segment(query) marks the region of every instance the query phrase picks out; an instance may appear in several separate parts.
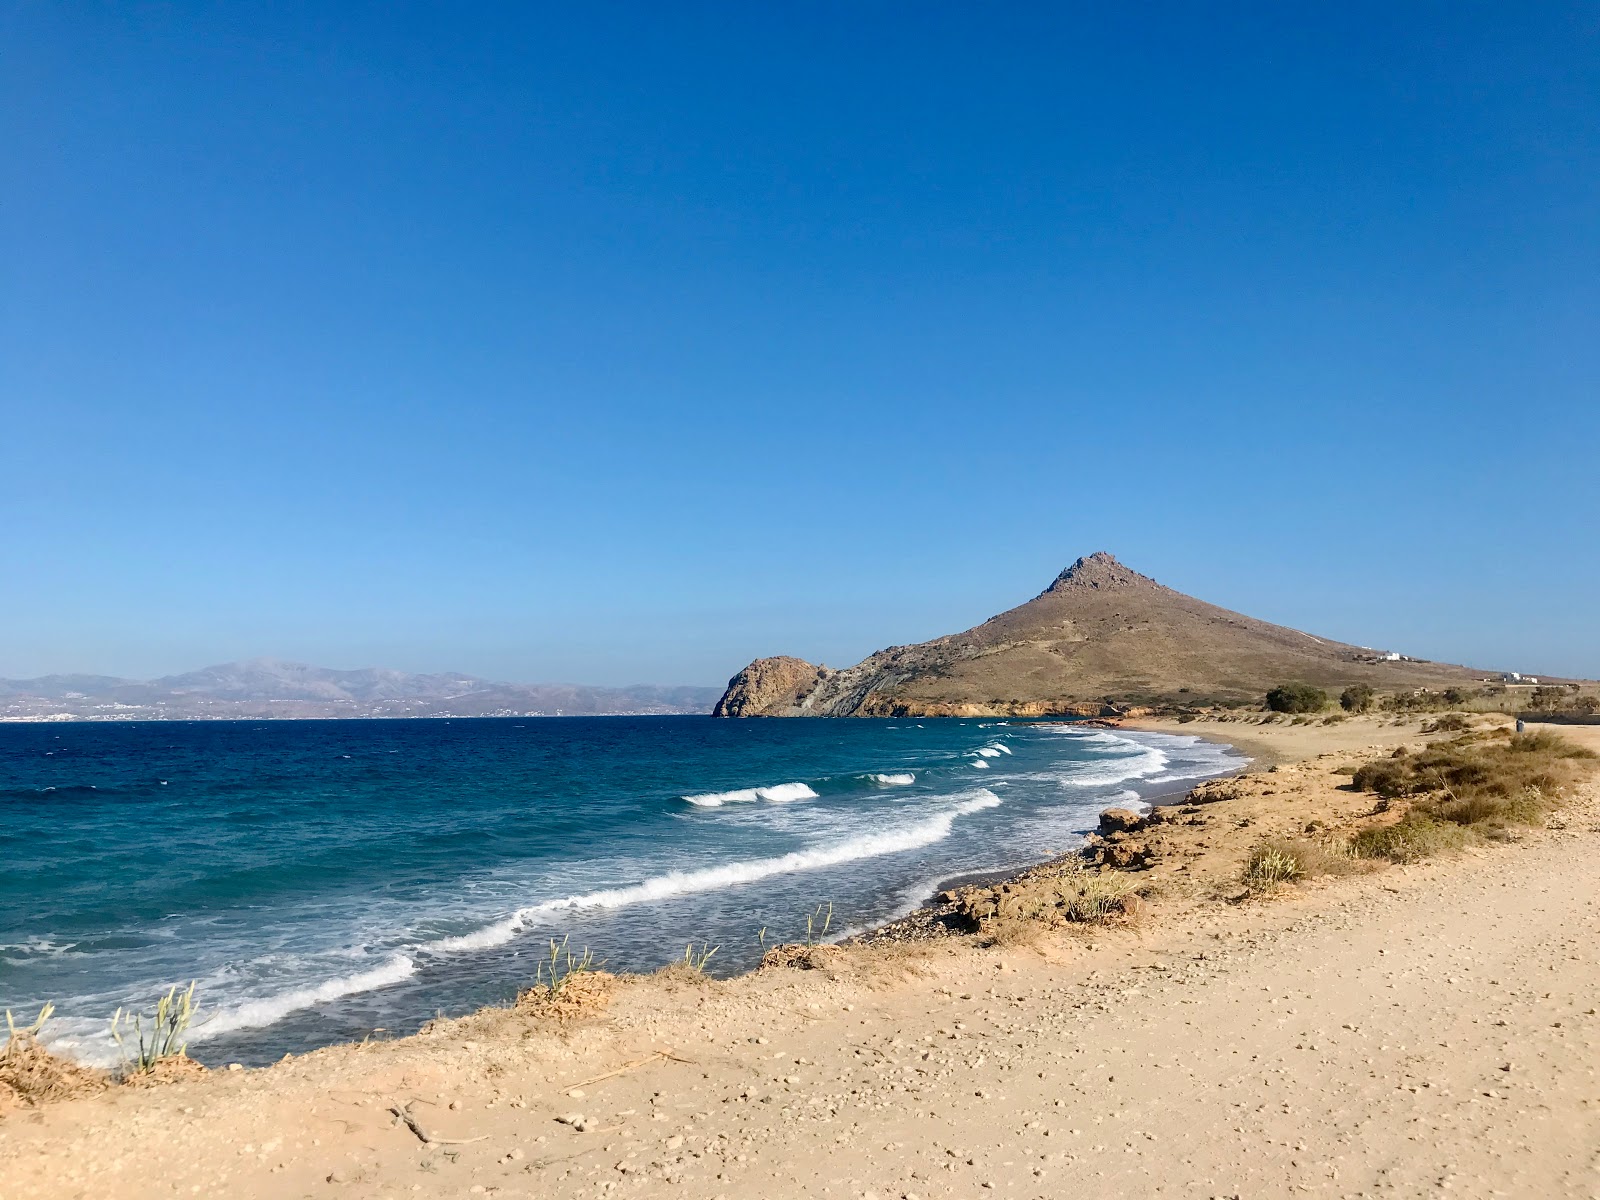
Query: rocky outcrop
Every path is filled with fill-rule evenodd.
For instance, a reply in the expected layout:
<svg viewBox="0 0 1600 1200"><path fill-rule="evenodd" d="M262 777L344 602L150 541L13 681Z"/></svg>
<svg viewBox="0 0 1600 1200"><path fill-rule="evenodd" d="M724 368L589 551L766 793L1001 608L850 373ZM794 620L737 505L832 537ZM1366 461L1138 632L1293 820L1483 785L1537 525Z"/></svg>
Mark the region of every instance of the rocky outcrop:
<svg viewBox="0 0 1600 1200"><path fill-rule="evenodd" d="M1109 835L1115 833L1130 833L1141 829L1146 823L1146 818L1133 810L1120 807L1113 807L1105 810L1100 814L1098 832L1103 835Z"/></svg>
<svg viewBox="0 0 1600 1200"><path fill-rule="evenodd" d="M713 716L732 717L784 715L814 688L824 669L794 657L779 656L755 660L730 680L727 689L714 708Z"/></svg>

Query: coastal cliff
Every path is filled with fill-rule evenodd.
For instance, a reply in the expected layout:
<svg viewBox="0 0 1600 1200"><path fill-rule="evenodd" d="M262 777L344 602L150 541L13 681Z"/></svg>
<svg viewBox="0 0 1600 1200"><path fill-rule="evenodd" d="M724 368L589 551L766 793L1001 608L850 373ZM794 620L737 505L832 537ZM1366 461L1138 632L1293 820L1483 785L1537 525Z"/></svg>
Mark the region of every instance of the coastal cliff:
<svg viewBox="0 0 1600 1200"><path fill-rule="evenodd" d="M790 657L759 658L733 677L714 711L719 716L1087 716L1123 713L1134 705L1255 699L1276 684L1293 679L1329 688L1362 682L1381 689L1459 686L1482 676L1463 667L1407 659L1389 660L1374 650L1324 639L1231 611L1174 591L1102 552L1079 558L1035 598L964 632L913 645L889 647L848 668L834 669Z"/></svg>

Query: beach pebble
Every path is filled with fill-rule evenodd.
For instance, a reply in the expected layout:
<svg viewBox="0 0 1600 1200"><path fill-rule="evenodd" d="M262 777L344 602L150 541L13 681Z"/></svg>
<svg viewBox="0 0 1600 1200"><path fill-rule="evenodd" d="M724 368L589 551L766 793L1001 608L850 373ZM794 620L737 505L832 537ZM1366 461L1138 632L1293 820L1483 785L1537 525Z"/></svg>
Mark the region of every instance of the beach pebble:
<svg viewBox="0 0 1600 1200"><path fill-rule="evenodd" d="M556 1121L581 1131L587 1127L587 1121L584 1115L580 1113L569 1113L555 1117Z"/></svg>

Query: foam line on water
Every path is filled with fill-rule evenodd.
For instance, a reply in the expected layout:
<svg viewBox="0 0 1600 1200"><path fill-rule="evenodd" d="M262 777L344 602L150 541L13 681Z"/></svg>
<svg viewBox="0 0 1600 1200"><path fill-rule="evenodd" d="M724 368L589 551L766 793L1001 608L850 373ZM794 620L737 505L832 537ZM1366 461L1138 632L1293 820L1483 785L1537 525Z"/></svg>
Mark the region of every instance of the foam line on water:
<svg viewBox="0 0 1600 1200"><path fill-rule="evenodd" d="M190 1043L198 1042L240 1030L267 1027L298 1010L398 983L416 973L415 961L407 955L397 953L375 968L341 976L269 996L243 1000L213 1013L205 1010L203 993L197 990L199 1012L186 1037ZM61 1022L62 1034L51 1041L51 1047L92 1065L111 1065L117 1062L120 1052L106 1033L107 1022L78 1019Z"/></svg>
<svg viewBox="0 0 1600 1200"><path fill-rule="evenodd" d="M846 841L764 859L737 861L691 871L672 871L628 886L600 890L527 906L494 923L466 934L434 940L416 948L434 954L486 949L505 944L540 916L569 910L618 908L718 890L784 874L817 869L926 847L949 837L957 818L1001 805L1001 799L988 789L980 789L946 811L899 829L860 836Z"/></svg>
<svg viewBox="0 0 1600 1200"><path fill-rule="evenodd" d="M293 1012L343 997L373 990L400 982L416 973L416 963L405 954L396 954L381 965L366 971L332 978L317 984L295 989L264 998L244 1001L220 1012L196 1026L191 1040L197 1041L242 1029L265 1027Z"/></svg>
<svg viewBox="0 0 1600 1200"><path fill-rule="evenodd" d="M718 807L731 803L747 803L763 800L769 802L782 803L817 797L817 793L804 782L791 782L782 784L689 795L681 797L687 802L698 807Z"/></svg>
<svg viewBox="0 0 1600 1200"><path fill-rule="evenodd" d="M915 774L907 773L873 773L866 775L867 779L881 786L908 786L915 783Z"/></svg>

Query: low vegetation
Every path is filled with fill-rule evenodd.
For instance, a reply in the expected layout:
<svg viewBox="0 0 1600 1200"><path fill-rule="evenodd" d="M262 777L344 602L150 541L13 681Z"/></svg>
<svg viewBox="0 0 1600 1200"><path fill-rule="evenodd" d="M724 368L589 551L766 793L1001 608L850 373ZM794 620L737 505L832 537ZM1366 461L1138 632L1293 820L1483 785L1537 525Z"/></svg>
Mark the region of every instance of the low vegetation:
<svg viewBox="0 0 1600 1200"><path fill-rule="evenodd" d="M1339 698L1340 705L1346 712L1357 713L1365 713L1371 708L1375 698L1375 690L1368 684L1356 684L1345 688Z"/></svg>
<svg viewBox="0 0 1600 1200"><path fill-rule="evenodd" d="M553 1018L563 1022L593 1015L603 1010L609 1002L614 976L602 970L603 961L596 961L588 947L577 953L570 948L570 937L565 937L560 942L550 939L548 955L536 966L535 985L518 993L515 1005L517 1011Z"/></svg>
<svg viewBox="0 0 1600 1200"><path fill-rule="evenodd" d="M41 1030L53 1014L54 1006L48 1003L43 1006L34 1022L26 1027L18 1027L11 1012L7 1009L5 1016L9 1037L0 1055L0 1115L15 1107L31 1107L48 1101L87 1094L103 1089L109 1083L105 1073L84 1067L49 1052L40 1041Z"/></svg>
<svg viewBox="0 0 1600 1200"><path fill-rule="evenodd" d="M1356 865L1350 852L1313 842L1284 839L1275 839L1264 842L1253 849L1246 861L1241 877L1242 882L1252 891L1266 891L1284 883L1293 883L1323 876L1348 874Z"/></svg>
<svg viewBox="0 0 1600 1200"><path fill-rule="evenodd" d="M1417 752L1397 751L1393 756L1358 766L1351 779L1354 789L1376 793L1386 801L1406 801L1406 806L1397 822L1360 832L1351 841L1351 851L1361 857L1407 862L1468 844L1477 837L1501 835L1511 826L1537 824L1561 801L1567 789L1592 771L1595 754L1547 731L1507 736L1498 731L1432 743Z"/></svg>
<svg viewBox="0 0 1600 1200"><path fill-rule="evenodd" d="M570 949L570 935L558 943L551 938L547 958L536 966L535 988L543 987L553 996L558 996L575 980L598 969L603 964L595 961L591 950L586 946L579 954Z"/></svg>
<svg viewBox="0 0 1600 1200"><path fill-rule="evenodd" d="M165 1060L186 1058L187 1034L195 1015L194 996L196 983L192 982L182 994L175 985L157 1002L156 1011L147 1030L144 1014L118 1009L112 1020L110 1032L120 1051L125 1075L149 1073ZM134 1038L134 1049L130 1055L128 1038Z"/></svg>
<svg viewBox="0 0 1600 1200"><path fill-rule="evenodd" d="M955 914L960 922L997 944L1023 941L1023 925L1038 929L1071 924L1105 924L1133 914L1139 905L1137 881L1123 871L1095 870L1075 861L1067 861L1010 882L988 887L962 889L956 901Z"/></svg>
<svg viewBox="0 0 1600 1200"><path fill-rule="evenodd" d="M1317 713L1323 711L1328 705L1328 696L1322 689L1303 683L1286 683L1273 688L1266 695L1266 707L1274 712L1290 714Z"/></svg>

